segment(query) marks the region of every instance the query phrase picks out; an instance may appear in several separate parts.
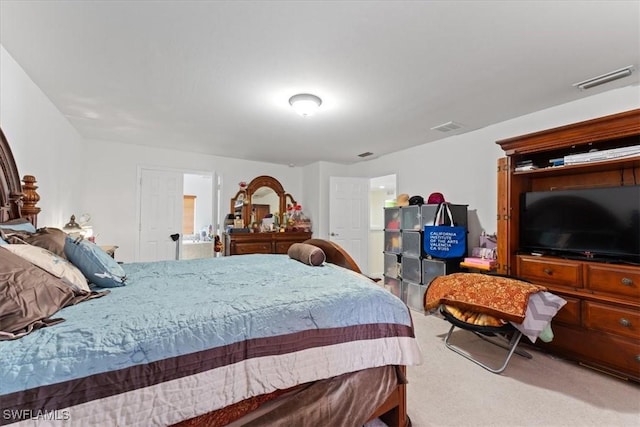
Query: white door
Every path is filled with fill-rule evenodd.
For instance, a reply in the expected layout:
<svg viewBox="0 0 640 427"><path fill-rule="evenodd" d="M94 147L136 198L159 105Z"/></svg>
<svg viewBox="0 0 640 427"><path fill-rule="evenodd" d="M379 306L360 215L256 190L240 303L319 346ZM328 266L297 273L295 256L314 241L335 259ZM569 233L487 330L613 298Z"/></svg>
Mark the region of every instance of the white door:
<svg viewBox="0 0 640 427"><path fill-rule="evenodd" d="M181 232L182 224L183 190L183 173L174 171L149 169L142 168L140 172L140 203L139 246L138 261L155 261L176 259L176 245L180 243L180 239L176 243L170 236Z"/></svg>
<svg viewBox="0 0 640 427"><path fill-rule="evenodd" d="M368 274L368 246L369 224L369 178L330 177L330 201L329 236L330 240L338 244L346 250L356 262L364 274Z"/></svg>

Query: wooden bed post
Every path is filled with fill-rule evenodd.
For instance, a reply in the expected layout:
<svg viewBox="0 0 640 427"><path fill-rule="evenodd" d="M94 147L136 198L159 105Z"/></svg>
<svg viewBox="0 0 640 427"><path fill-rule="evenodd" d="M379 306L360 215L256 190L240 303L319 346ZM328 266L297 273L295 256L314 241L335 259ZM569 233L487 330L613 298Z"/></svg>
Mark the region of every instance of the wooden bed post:
<svg viewBox="0 0 640 427"><path fill-rule="evenodd" d="M22 180L24 183L22 187L23 190L22 205L21 209L22 217L27 218L37 229L37 217L41 209L35 205L40 201L40 197L36 190L39 187L34 184L38 181L31 175L25 175Z"/></svg>

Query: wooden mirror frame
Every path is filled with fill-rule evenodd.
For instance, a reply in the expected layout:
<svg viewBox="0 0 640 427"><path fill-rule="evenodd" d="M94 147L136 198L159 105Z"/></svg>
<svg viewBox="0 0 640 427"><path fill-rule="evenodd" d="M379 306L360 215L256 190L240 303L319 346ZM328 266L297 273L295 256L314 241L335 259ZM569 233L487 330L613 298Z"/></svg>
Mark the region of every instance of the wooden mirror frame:
<svg viewBox="0 0 640 427"><path fill-rule="evenodd" d="M235 213L235 202L242 194L245 201L242 210L242 218L244 227L250 227L250 216L252 209L252 196L260 187L267 187L272 189L277 195L279 199L278 221L282 224L288 203L294 205L297 203L289 193L286 193L281 183L276 178L269 176L263 175L255 178L249 183L245 189L239 190L230 202L230 213Z"/></svg>

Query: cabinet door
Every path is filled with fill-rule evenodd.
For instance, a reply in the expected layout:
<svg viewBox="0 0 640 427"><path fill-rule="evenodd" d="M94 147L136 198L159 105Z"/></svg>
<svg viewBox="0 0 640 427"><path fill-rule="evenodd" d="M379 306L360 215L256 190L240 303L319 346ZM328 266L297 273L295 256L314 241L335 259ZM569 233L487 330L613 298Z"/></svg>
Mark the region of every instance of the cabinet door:
<svg viewBox="0 0 640 427"><path fill-rule="evenodd" d="M509 179L509 166L508 157L498 159L497 170L497 234L498 238L497 243L497 273L502 274L509 274L507 267L508 261L509 213L508 187Z"/></svg>

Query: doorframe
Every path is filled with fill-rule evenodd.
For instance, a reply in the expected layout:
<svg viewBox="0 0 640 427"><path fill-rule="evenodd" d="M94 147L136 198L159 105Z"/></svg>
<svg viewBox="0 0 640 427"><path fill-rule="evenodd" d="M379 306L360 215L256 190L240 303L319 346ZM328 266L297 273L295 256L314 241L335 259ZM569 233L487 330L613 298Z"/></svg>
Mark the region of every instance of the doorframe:
<svg viewBox="0 0 640 427"><path fill-rule="evenodd" d="M384 200L382 206L373 206L372 203L371 193L375 190L373 189L374 181L378 181L382 180L385 184L391 186L391 181L393 181L393 188L394 200L396 199L398 192L398 173L390 173L383 175L369 178L370 182L369 191L370 191L369 222L369 246L372 247L372 241L376 241L372 237L373 234L377 232L382 232L382 246L369 251L368 256L372 253L379 254L380 258L377 260L381 262L382 271L373 271L374 263L370 256L368 260L369 270L370 268L369 275L373 277L378 277L378 275L381 279L384 274L384 210ZM381 229L371 227L372 214L376 208L382 216L383 223Z"/></svg>
<svg viewBox="0 0 640 427"><path fill-rule="evenodd" d="M217 190L218 176L215 170L203 170L171 167L148 164L138 164L136 172L136 221L137 227L135 241L134 263L140 260L140 243L141 221L141 186L142 170L153 170L165 172L175 172L185 174L191 174L210 175L212 178L212 213L212 217L215 223L220 223L220 218L218 218L219 194ZM182 230L180 230L179 249L180 254L182 251Z"/></svg>

